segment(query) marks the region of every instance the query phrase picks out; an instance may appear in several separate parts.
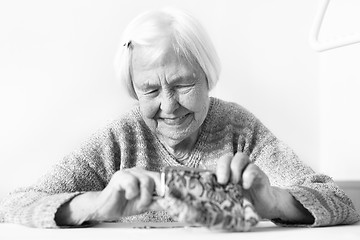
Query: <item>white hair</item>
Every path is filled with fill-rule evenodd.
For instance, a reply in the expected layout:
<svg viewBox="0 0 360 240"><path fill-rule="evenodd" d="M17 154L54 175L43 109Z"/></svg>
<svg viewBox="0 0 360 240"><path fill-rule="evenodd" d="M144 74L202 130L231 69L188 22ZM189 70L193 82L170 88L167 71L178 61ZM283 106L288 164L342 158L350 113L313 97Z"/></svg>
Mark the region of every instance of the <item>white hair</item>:
<svg viewBox="0 0 360 240"><path fill-rule="evenodd" d="M205 30L197 20L192 16L184 11L172 8L164 8L166 9L148 11L135 18L126 28L115 59L115 69L120 80L126 84L130 96L137 99L135 91L133 87L131 70L132 68L132 50L136 47L141 47L144 51L144 58L148 59L150 65L165 53L167 46L171 46L175 53L186 58L191 63L198 63L206 75L209 90L213 89L218 81L221 69L219 57L208 35Z"/></svg>

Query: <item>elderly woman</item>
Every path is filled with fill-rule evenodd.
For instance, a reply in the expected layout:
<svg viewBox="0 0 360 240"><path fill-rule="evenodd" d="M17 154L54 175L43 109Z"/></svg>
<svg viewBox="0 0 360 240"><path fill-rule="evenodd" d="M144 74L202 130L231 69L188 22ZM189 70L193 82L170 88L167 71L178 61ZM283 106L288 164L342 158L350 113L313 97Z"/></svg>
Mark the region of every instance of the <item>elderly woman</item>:
<svg viewBox="0 0 360 240"><path fill-rule="evenodd" d="M14 192L0 204L0 221L17 223L37 227L77 226L90 222L113 221L173 221L168 213L158 208L153 194L160 191L160 171L167 166L184 166L211 170L215 173L220 184L232 183L241 185L260 217L271 220L278 224L317 226L354 223L360 219L350 199L334 183L329 177L318 174L303 164L291 150L281 142L253 115L238 104L223 101L209 96L209 91L214 88L219 78L220 68L219 60L211 41L202 27L192 16L177 10L148 11L133 20L125 31L116 67L131 96L138 100L138 105L130 112L96 134L78 150L67 156L33 186Z"/></svg>

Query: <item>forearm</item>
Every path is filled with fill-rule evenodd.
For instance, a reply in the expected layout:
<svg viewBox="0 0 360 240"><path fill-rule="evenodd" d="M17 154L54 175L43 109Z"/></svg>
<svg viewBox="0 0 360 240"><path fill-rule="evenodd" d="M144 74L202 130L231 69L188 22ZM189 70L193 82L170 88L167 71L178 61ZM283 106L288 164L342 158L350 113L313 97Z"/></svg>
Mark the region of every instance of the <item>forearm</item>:
<svg viewBox="0 0 360 240"><path fill-rule="evenodd" d="M14 192L6 198L4 198L0 204L0 217L2 221L12 223L20 224L32 227L49 228L55 228L58 226L54 220L54 216L59 207L81 193L77 192L67 193L62 193L50 195L44 192L35 191L32 189L24 189L20 191L20 189Z"/></svg>
<svg viewBox="0 0 360 240"><path fill-rule="evenodd" d="M87 192L77 196L69 201L63 204L58 210L55 215L55 221L58 226L78 226L83 224L86 222L95 222L93 201L101 192Z"/></svg>
<svg viewBox="0 0 360 240"><path fill-rule="evenodd" d="M275 208L272 212L271 216L269 218L273 220L278 220L285 223L300 224L314 224L314 218L310 212L305 208L304 208L302 204L293 197L288 190L276 187L273 187L274 192L276 197L276 201Z"/></svg>

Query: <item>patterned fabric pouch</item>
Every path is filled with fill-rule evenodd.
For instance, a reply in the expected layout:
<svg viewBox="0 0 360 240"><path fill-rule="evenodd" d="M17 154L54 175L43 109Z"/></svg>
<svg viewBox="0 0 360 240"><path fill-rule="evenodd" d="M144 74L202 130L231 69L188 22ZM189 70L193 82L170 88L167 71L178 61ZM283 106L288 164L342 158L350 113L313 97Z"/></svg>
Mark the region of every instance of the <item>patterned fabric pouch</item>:
<svg viewBox="0 0 360 240"><path fill-rule="evenodd" d="M163 197L157 200L158 204L172 216L177 221L204 226L209 228L230 231L248 231L258 223L259 218L255 211L253 206L242 194L242 189L240 185L230 183L226 185L221 185L217 182L215 174L210 171L183 167L168 167L163 170L161 177L162 179L162 189Z"/></svg>

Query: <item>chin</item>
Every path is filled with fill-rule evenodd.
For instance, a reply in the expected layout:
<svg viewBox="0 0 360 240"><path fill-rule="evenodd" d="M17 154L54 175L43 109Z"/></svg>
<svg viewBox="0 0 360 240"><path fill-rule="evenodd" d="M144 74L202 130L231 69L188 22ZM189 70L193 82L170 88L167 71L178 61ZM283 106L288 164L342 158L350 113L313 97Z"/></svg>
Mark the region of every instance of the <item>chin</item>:
<svg viewBox="0 0 360 240"><path fill-rule="evenodd" d="M181 143L181 142L185 140L185 138L177 139L166 137L162 135L161 138L163 142L167 144L167 146L172 148L176 146Z"/></svg>
<svg viewBox="0 0 360 240"><path fill-rule="evenodd" d="M168 133L166 134L158 134L159 139L161 139L167 146L172 148L175 147L184 142L188 139L190 140L190 136L193 134L186 132L182 132L184 133L176 133L172 134L172 135Z"/></svg>

